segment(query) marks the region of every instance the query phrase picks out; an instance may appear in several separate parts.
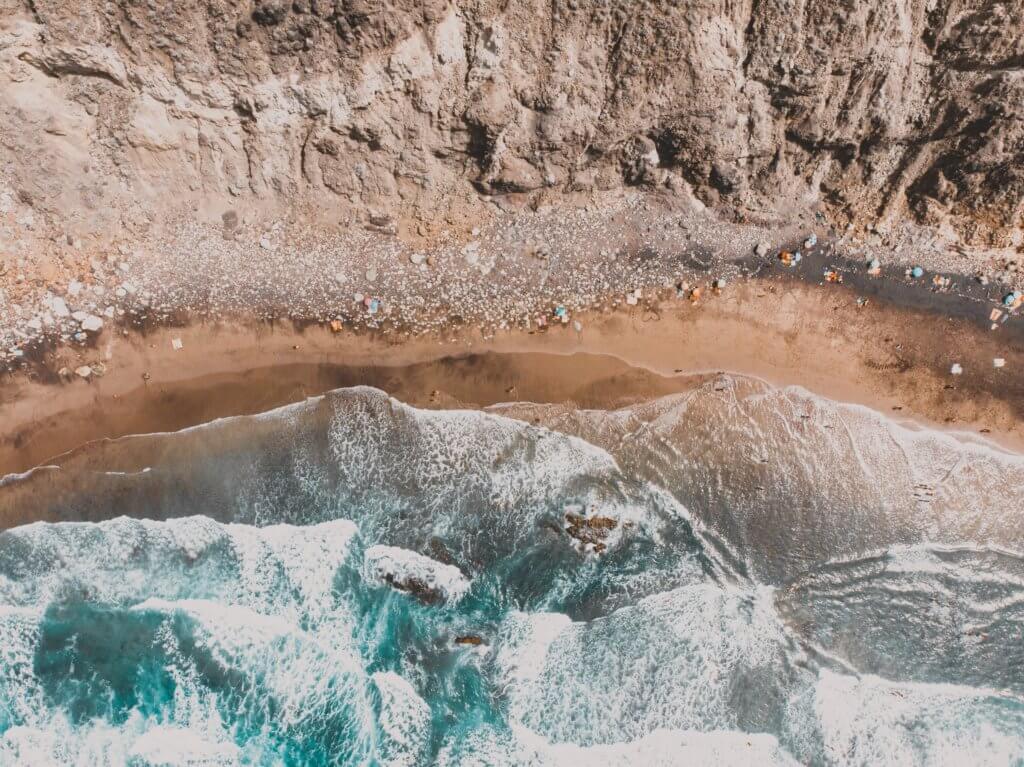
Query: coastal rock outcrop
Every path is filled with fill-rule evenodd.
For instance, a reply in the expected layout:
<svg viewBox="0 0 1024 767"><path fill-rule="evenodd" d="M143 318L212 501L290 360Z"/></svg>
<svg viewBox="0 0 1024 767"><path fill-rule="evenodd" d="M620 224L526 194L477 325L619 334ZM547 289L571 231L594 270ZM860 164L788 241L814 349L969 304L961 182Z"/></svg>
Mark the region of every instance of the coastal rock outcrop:
<svg viewBox="0 0 1024 767"><path fill-rule="evenodd" d="M768 217L814 206L837 223L884 228L889 220L903 216L956 233L966 244L1004 246L1019 243L1024 195L1024 8L1022 0L908 0L838 3L831 0L703 0L695 3L607 0L506 3L495 0L292 0L187 3L81 0L0 0L0 161L7 190L68 231L148 231L175 210L216 218L247 201L276 210L308 203L336 222L398 208L420 222L491 195L512 206L629 186L652 188L707 205L730 217Z"/></svg>

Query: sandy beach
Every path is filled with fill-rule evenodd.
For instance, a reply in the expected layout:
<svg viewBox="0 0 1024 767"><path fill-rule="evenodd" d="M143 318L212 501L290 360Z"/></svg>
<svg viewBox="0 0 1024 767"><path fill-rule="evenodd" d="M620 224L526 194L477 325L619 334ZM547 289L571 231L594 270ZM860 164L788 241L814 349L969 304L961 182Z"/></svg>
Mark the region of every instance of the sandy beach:
<svg viewBox="0 0 1024 767"><path fill-rule="evenodd" d="M404 402L425 407L479 407L506 401L571 402L581 407L618 407L687 388L708 375L724 371L757 377L777 386L797 385L834 400L865 405L890 416L940 428L975 433L1013 450L1024 446L1021 410L1024 405L1024 349L1014 326L986 329L978 316L984 308L960 301L961 315L894 305L881 297L859 304L857 290L843 285L811 285L785 277L739 282L694 303L667 290L635 307L576 315L582 329L556 323L541 331L510 330L491 335L465 329L424 337L338 332L320 325L209 323L112 336L98 344L92 355L111 360L107 374L87 381L17 375L0 388L5 428L0 453L0 473L24 471L90 441L129 434L180 429L219 417L259 412L338 387L365 384L381 388ZM47 362L50 370L64 365L59 352ZM950 374L954 363L963 367L960 375ZM996 357L1006 360L1003 368L994 367Z"/></svg>

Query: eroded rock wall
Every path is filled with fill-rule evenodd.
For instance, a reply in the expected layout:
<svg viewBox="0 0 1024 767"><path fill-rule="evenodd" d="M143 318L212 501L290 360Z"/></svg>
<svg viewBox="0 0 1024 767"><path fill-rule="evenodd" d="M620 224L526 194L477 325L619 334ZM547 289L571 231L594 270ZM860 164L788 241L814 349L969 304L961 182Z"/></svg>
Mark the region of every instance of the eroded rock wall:
<svg viewBox="0 0 1024 767"><path fill-rule="evenodd" d="M696 0L689 2L618 0L239 0L0 0L0 162L4 183L41 215L70 229L144 228L169 210L190 206L219 213L241 198L276 206L311 203L326 211L393 212L426 218L481 193L518 206L541 193L551 197L633 185L657 187L736 216L784 216L794 208L821 206L838 224L872 225L908 215L981 246L1016 244L1024 208L1024 0Z"/></svg>

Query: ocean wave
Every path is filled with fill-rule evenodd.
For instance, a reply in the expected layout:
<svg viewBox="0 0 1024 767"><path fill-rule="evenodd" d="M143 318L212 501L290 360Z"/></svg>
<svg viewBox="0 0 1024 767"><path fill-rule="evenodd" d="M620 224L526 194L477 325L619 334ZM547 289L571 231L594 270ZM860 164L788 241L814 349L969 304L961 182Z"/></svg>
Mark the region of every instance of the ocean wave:
<svg viewBox="0 0 1024 767"><path fill-rule="evenodd" d="M569 743L551 743L536 733L521 727L506 731L481 727L463 740L447 744L439 755L438 767L489 767L493 765L505 765L509 767L575 767L582 764L591 767L631 767L636 764L651 767L688 767L692 765L711 765L726 767L738 767L757 764L767 767L794 767L798 764L771 735L736 732L700 732L659 729L636 741L604 745L580 746Z"/></svg>
<svg viewBox="0 0 1024 767"><path fill-rule="evenodd" d="M800 660L776 615L768 591L747 592L706 584L655 595L601 618L586 622L570 622L553 615L512 615L499 642L504 647L497 664L512 721L538 732L553 742L585 745L608 744L644 738L659 728L679 730L739 730L765 733L777 728L779 711L792 688L808 682L795 667Z"/></svg>
<svg viewBox="0 0 1024 767"><path fill-rule="evenodd" d="M1024 586L1020 509L1024 460L981 441L911 428L867 411L747 379L722 377L685 394L611 411L583 411L561 406L507 404L485 411L419 411L370 388L344 389L260 416L224 419L177 433L119 439L65 456L55 466L4 480L0 507L48 521L0 532L0 764L384 764L406 767L431 764L873 764L1012 763L1024 760L1020 637Z"/></svg>
<svg viewBox="0 0 1024 767"><path fill-rule="evenodd" d="M560 405L506 404L489 410L579 437L609 453L627 476L644 479L671 492L701 525L730 544L755 580L778 584L823 561L894 546L921 543L958 544L967 541L1024 550L1024 456L1003 450L975 436L938 431L895 421L866 408L824 399L798 387L776 388L754 378L722 375L688 392L612 411L580 410Z"/></svg>
<svg viewBox="0 0 1024 767"><path fill-rule="evenodd" d="M189 517L162 522L122 518L96 523L33 524L0 533L0 599L9 606L37 606L63 601L86 600L109 604L128 604L150 598L173 600L187 596L248 605L266 612L287 609L309 615L324 607L323 601L330 597L331 576L347 558L357 528L348 520L337 520L308 527L224 525L204 517Z"/></svg>
<svg viewBox="0 0 1024 767"><path fill-rule="evenodd" d="M861 765L954 765L958 764L997 765L1020 764L1024 758L1024 709L1020 701L988 691L957 685L901 684L870 675L856 677L823 671L812 695L814 715L802 721L817 723L823 745L820 760L832 764Z"/></svg>
<svg viewBox="0 0 1024 767"><path fill-rule="evenodd" d="M998 548L966 545L955 547L918 545L868 553L860 557L824 563L797 577L777 594L778 607L785 620L814 647L858 670L896 680L938 683L957 682L1024 693L1024 678L1016 671L1024 667L1024 649L1019 641L1024 632L1024 556Z"/></svg>

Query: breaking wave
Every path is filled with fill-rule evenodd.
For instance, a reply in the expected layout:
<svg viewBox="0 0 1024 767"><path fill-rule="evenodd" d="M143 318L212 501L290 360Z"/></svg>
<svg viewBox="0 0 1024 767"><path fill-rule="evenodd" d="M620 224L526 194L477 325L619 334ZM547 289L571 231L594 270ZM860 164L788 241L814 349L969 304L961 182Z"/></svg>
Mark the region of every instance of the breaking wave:
<svg viewBox="0 0 1024 767"><path fill-rule="evenodd" d="M173 434L145 435L90 446L50 466L0 481L0 513L44 520L0 533L0 765L489 765L894 764L1024 764L1024 524L1024 459L981 441L903 426L866 410L741 378L723 377L692 391L616 411L587 411L552 405L508 404L481 411L422 411L365 388L341 390L260 416L225 419Z"/></svg>

